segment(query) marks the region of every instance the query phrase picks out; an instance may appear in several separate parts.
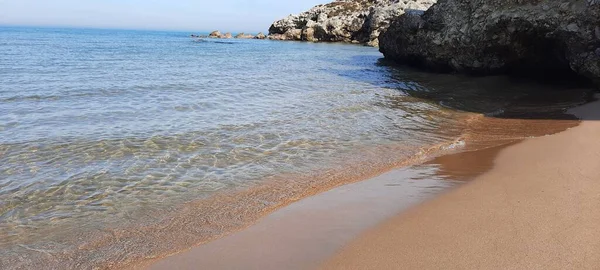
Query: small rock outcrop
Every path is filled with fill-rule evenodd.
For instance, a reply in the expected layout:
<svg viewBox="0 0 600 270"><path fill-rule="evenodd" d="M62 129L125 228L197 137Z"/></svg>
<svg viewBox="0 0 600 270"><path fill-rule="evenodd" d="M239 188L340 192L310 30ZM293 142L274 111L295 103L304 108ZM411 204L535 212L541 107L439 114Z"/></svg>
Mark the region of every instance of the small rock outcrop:
<svg viewBox="0 0 600 270"><path fill-rule="evenodd" d="M539 74L574 73L600 83L600 0L441 0L425 12L408 12L394 20L389 28L379 37L380 51L388 58L400 62L442 71L456 71L477 74L512 73L530 73L535 72Z"/></svg>
<svg viewBox="0 0 600 270"><path fill-rule="evenodd" d="M219 31L214 31L210 33L209 36L209 37L214 38L221 38L222 36L221 32Z"/></svg>
<svg viewBox="0 0 600 270"><path fill-rule="evenodd" d="M253 39L254 37L253 35L249 34L242 33L238 33L235 37L237 39Z"/></svg>
<svg viewBox="0 0 600 270"><path fill-rule="evenodd" d="M256 39L265 39L267 38L265 34L261 32L260 32L253 38Z"/></svg>
<svg viewBox="0 0 600 270"><path fill-rule="evenodd" d="M224 34L223 34L219 31L212 31L208 36L198 35L192 34L191 37L194 38L208 38L229 39L233 38L240 39L265 39L266 37L263 33L259 33L257 36L250 34L243 33L239 33L234 36L232 34L228 32Z"/></svg>
<svg viewBox="0 0 600 270"><path fill-rule="evenodd" d="M436 0L337 0L331 3L317 6L305 12L295 15L291 15L272 24L269 30L269 38L276 40L298 40L316 42L320 41L331 42L349 42L366 44L372 46L378 46L378 37L381 31L385 30L389 25L390 20L404 13L405 10L424 10L431 6Z"/></svg>

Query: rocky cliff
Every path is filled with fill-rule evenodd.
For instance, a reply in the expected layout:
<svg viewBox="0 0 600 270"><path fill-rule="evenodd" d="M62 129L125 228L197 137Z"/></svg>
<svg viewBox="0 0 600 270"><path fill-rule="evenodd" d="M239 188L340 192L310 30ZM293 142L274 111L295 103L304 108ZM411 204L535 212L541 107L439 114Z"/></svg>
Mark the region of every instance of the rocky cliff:
<svg viewBox="0 0 600 270"><path fill-rule="evenodd" d="M379 33L388 27L391 19L403 14L405 10L425 10L433 4L436 0L337 0L331 3L317 6L305 12L295 15L291 15L272 24L269 30L269 38L279 40L299 40L316 42L320 41L333 42L343 42L362 43L377 47Z"/></svg>
<svg viewBox="0 0 600 270"><path fill-rule="evenodd" d="M394 20L388 30L380 36L380 51L388 58L404 63L445 71L455 71L479 74L508 73L506 72L552 74L573 72L599 83L600 79L600 0L440 0L425 12L408 12Z"/></svg>

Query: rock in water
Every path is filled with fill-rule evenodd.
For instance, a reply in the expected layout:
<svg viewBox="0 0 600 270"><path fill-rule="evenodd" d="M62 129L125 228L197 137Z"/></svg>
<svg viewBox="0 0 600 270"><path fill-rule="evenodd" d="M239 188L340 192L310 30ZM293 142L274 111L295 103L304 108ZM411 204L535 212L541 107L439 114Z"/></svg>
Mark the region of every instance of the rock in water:
<svg viewBox="0 0 600 270"><path fill-rule="evenodd" d="M445 71L456 71L479 74L487 74L513 72L530 73L562 72L567 73L573 72L600 83L600 0L440 0L425 12L408 12L394 20L389 28L379 38L380 50L386 57L400 62Z"/></svg>
<svg viewBox="0 0 600 270"><path fill-rule="evenodd" d="M249 34L242 33L238 33L235 37L237 39L253 39L254 37L253 35Z"/></svg>
<svg viewBox="0 0 600 270"><path fill-rule="evenodd" d="M260 32L253 38L256 39L266 39L266 35L263 34L265 33Z"/></svg>
<svg viewBox="0 0 600 270"><path fill-rule="evenodd" d="M209 37L214 38L221 38L222 34L221 35L220 31L214 31L210 33L209 36Z"/></svg>
<svg viewBox="0 0 600 270"><path fill-rule="evenodd" d="M411 0L407 1L391 0L338 0L331 3L317 6L307 11L297 15L291 15L272 24L269 30L269 38L277 40L300 40L316 42L320 41L333 42L346 42L361 43L377 47L379 33L387 28L391 19L403 14L405 10L425 10L433 4L436 0Z"/></svg>

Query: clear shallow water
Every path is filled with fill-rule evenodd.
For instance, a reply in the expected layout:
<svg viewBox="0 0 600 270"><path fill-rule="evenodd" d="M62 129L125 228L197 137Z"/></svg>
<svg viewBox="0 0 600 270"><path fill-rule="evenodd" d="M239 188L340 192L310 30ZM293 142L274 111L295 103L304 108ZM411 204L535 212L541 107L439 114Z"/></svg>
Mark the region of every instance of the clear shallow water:
<svg viewBox="0 0 600 270"><path fill-rule="evenodd" d="M376 49L361 46L248 40L192 40L184 33L103 30L0 28L0 124L0 269L54 264L71 268L105 267L129 260L149 258L223 233L250 220L264 208L298 197L307 186L332 185L332 174L340 178L368 175L442 145L449 146L464 133L474 115L453 109L483 108L491 114L515 102L511 91L503 98L491 97L480 103L481 93L451 106L459 94L472 93L482 85L503 87L496 82L482 84L460 77L447 75L431 76L387 66ZM220 194L235 194L277 182L279 187L256 193L248 192L224 203L198 204ZM163 231L178 232L191 224L200 230L183 236L190 240L180 246L168 245L164 239L175 237ZM216 226L203 228L194 217L203 216ZM560 108L582 101L581 96L576 94ZM159 232L164 224L181 226Z"/></svg>

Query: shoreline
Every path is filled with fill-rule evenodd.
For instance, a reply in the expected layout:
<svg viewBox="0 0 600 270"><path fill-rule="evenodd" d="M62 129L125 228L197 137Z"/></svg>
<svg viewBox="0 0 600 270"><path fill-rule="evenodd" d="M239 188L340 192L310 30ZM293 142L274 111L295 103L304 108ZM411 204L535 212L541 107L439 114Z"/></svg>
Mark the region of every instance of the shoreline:
<svg viewBox="0 0 600 270"><path fill-rule="evenodd" d="M459 112L466 123L458 134L450 140L418 149L407 149L402 145L391 145L383 146L375 153L372 148L368 153L396 157L389 159L376 159L380 162L363 161L346 164L355 168L351 170L334 170L320 173L316 179L314 175L306 175L304 180L289 181L289 177L283 176L270 180L265 184L249 189L219 195L207 201L203 200L187 204L170 218L142 229L148 233L140 238L151 240L144 242L152 251L149 256L130 258L119 266L135 269L142 268L158 261L182 254L249 230L258 223L274 214L314 196L318 196L331 190L378 177L389 172L416 166L428 165L438 159L444 160L439 162L447 164L440 169L453 167L445 177L453 180L466 181L483 171L474 174L468 171L475 169L471 164L466 164L459 158L453 158L454 154L472 156L469 160L479 162L479 166L485 170L491 168L493 157L481 159L481 155L486 156L488 152L496 152L505 147L526 138L560 132L579 124L579 120L570 117L551 120L544 118L489 118L484 115L470 112ZM240 208L228 208L235 201L245 201L250 202ZM160 245L149 246L157 239L161 239ZM362 227L361 232L368 229L372 226ZM440 171L438 177L443 177L444 172ZM402 211L409 207L403 204ZM490 164L483 164L487 159ZM390 214L398 214L391 210ZM344 245L338 244L338 249Z"/></svg>
<svg viewBox="0 0 600 270"><path fill-rule="evenodd" d="M131 268L134 269L195 269L200 265L207 268L246 269L300 269L315 268L334 254L338 250L365 231L394 216L436 196L463 184L490 169L494 158L501 150L517 142L513 142L477 150L449 153L435 157L422 163L396 168L358 182L344 184L288 204L267 214L250 226L213 240L167 256L146 261ZM465 161L478 161L477 166L464 166Z"/></svg>
<svg viewBox="0 0 600 270"><path fill-rule="evenodd" d="M199 248L228 239L241 233L242 234L274 216L282 212L292 218L297 214L286 214L289 208L293 208L298 204L302 205L316 197L321 197L331 201L330 194L354 185L360 185L364 182L375 179L388 180L399 172L400 175L411 174L416 176L415 172L402 172L412 167L427 164L444 155L459 155L464 152L458 152L451 146L457 143L453 140L428 147L414 153L408 157L404 157L397 160L392 160L382 163L365 162L358 167L367 168L352 172L336 170L317 178L325 182L316 184L313 180L298 181L297 183L285 183L286 177L282 177L272 180L266 184L246 190L242 190L238 192L223 194L219 194L207 204L203 201L188 203L183 210L178 212L177 217L201 216L202 210L214 210L220 207L219 205L233 200L237 200L241 197L250 197L263 196L259 199L253 198L253 205L248 206L244 213L227 213L227 217L239 214L238 220L242 225L236 228L226 228L223 234L213 236L206 240L196 244L181 246L173 249L171 253L156 257L149 257L123 265L128 269L145 269L150 266L154 267L157 263L161 266L163 261L169 262L171 258L184 254L190 253ZM291 193L293 196L286 195L283 201L277 201L277 204L270 204L264 205L258 202L273 200L275 195L280 200L281 194ZM337 196L342 200L352 199L344 196ZM177 242L182 243L186 239L178 237ZM405 150L401 146L395 150ZM185 266L177 265L181 269L185 269ZM190 222L183 218L181 222ZM216 219L214 225L219 225ZM172 267L166 265L166 270ZM193 265L189 266L194 269Z"/></svg>
<svg viewBox="0 0 600 270"><path fill-rule="evenodd" d="M467 181L488 169L494 156L507 145L501 145L481 150L454 153L438 157L422 164L394 169L369 179L343 185L303 199L281 208L266 216L247 228L176 254L140 265L136 269L195 269L200 266L209 269L312 269L333 255L339 249L366 230L416 205L463 184L462 180ZM476 157L481 161L481 165L468 168L458 168L454 160L474 160Z"/></svg>
<svg viewBox="0 0 600 270"><path fill-rule="evenodd" d="M582 119L582 123L576 127L554 135L527 139L500 152L491 170L478 177L473 181L401 214L366 232L355 239L322 265L320 269L421 269L425 268L450 269L590 269L600 264L600 232L595 228L600 220L598 191L600 187L600 169L597 164L600 153L600 143L596 140L600 131L600 101L595 101L569 111Z"/></svg>
<svg viewBox="0 0 600 270"><path fill-rule="evenodd" d="M470 181L484 175L495 167L494 162L497 155L505 150L530 139L515 139L510 142L486 148L455 153L448 153L436 157L431 161L386 172L381 175L358 182L346 184L291 203L259 219L255 224L225 236L164 258L160 258L140 264L134 269L167 269L175 267L179 269L193 269L200 265L233 269L246 268L251 265L259 269L297 269L316 268L322 263L327 261L348 244L353 242L362 234L378 227L380 223L384 223L405 212L412 212L414 208L419 208L421 203L428 204L430 199L435 201L437 196L426 197L410 202L406 202L400 207L390 210L378 217L370 217L372 223L338 233L337 242L328 244L330 249L325 251L321 250L320 254L306 257L310 264L296 260L305 256L307 251L318 250L313 247L320 245L315 242L294 245L294 241L299 240L277 241L271 238L271 245L267 247L263 240L272 236L265 228L272 230L283 239L295 234L293 219L300 223L309 221L320 222L326 226L344 226L338 221L323 222L323 215L310 217L310 207L301 206L309 201L331 201L333 197L339 200L350 199L348 190L357 189L352 186L366 185L392 177L407 179L406 175L398 174L399 171L412 170L421 166L438 165L438 170L435 176L447 179L461 179L457 182ZM365 220L365 211L359 207L354 210L355 220ZM434 195L443 194L454 187L439 191ZM276 218L283 213L289 212L286 218ZM345 190L346 195L334 195L341 190ZM303 248L299 249L287 248L289 245ZM274 253L264 253L264 250L276 251ZM340 212L330 209L329 214ZM329 230L329 234L335 235L336 231ZM294 214L294 208L301 209ZM304 210L304 218L298 219L302 214ZM297 263L289 264L295 258ZM305 232L309 236L315 232ZM271 248L278 245L281 249ZM284 252L278 256L276 252ZM390 202L388 197L384 201ZM287 244L281 246L282 241Z"/></svg>

